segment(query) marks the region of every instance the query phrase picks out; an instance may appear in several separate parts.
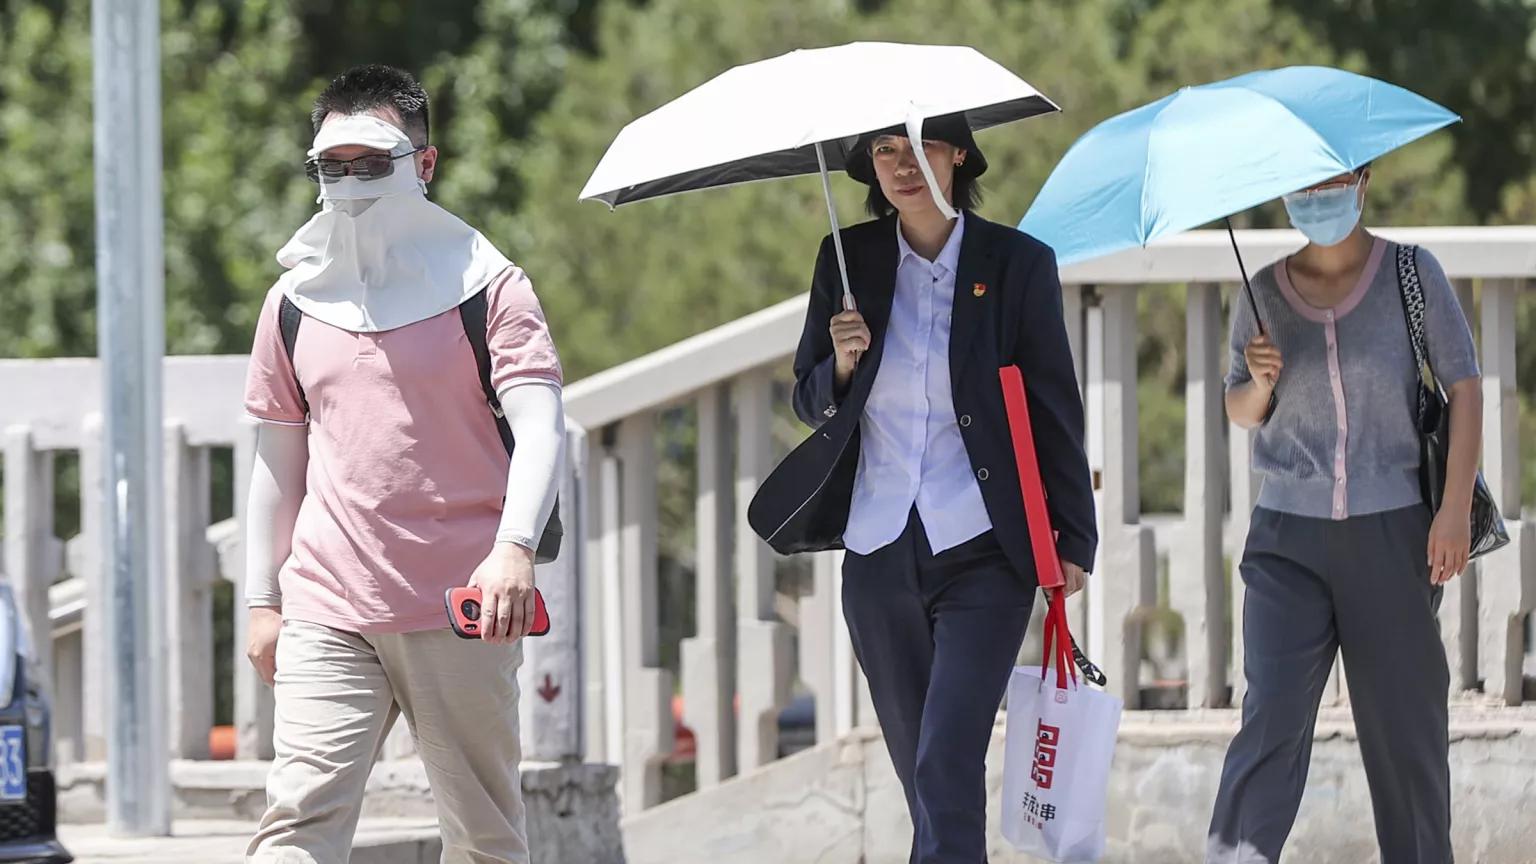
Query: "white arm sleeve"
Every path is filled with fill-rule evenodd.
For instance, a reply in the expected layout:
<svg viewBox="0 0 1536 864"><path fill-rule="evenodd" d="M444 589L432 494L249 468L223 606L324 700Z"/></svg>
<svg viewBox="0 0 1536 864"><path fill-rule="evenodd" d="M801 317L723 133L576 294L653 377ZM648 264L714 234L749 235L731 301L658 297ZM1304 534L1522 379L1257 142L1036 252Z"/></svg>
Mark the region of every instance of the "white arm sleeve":
<svg viewBox="0 0 1536 864"><path fill-rule="evenodd" d="M499 399L516 443L509 467L505 503L495 542L515 543L534 550L554 507L562 476L565 448L565 428L561 390L555 383L541 378L522 378L508 383L501 391Z"/></svg>
<svg viewBox="0 0 1536 864"><path fill-rule="evenodd" d="M280 607L282 598L278 580L279 571L290 555L294 527L306 489L308 427L262 423L259 428L254 466L249 488L245 530L245 598L248 607Z"/></svg>

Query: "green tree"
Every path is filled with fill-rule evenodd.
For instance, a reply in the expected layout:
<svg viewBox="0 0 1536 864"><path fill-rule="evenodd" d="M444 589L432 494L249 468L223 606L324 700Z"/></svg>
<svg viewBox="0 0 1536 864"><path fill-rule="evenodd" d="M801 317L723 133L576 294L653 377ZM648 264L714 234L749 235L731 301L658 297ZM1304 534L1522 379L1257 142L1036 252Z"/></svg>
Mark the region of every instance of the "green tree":
<svg viewBox="0 0 1536 864"><path fill-rule="evenodd" d="M596 0L451 0L430 4L392 0L161 0L167 346L174 354L246 351L261 297L279 272L273 253L314 209L314 193L299 169L311 134L307 106L326 80L348 65L387 62L416 71L433 93L434 138L448 156L436 195L472 221L490 211L514 211L520 203L516 177L517 144L557 87L568 46L587 45ZM14 0L0 6L0 231L21 241L0 246L0 356L93 355L95 350L92 82L89 0Z"/></svg>

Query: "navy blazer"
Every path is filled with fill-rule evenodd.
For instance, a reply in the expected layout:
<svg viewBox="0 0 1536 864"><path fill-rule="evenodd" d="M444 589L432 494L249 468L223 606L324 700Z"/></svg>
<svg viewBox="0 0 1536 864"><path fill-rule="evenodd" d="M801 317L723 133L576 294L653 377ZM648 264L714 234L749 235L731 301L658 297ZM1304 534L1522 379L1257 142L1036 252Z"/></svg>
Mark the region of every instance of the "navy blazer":
<svg viewBox="0 0 1536 864"><path fill-rule="evenodd" d="M998 540L1015 569L1033 579L1035 570L998 368L1016 364L1024 374L1039 463L1060 558L1091 571L1097 543L1092 486L1084 446L1084 412L1063 317L1060 282L1053 250L1030 236L967 212L959 259L951 323L950 356L954 409L965 446ZM753 499L747 516L755 531L782 554L841 548L858 464L860 419L879 367L899 263L894 215L841 230L851 290L873 338L844 394L835 391L830 319L842 308L842 289L830 235L824 238L817 258L805 325L795 357L794 409L816 431L773 470Z"/></svg>

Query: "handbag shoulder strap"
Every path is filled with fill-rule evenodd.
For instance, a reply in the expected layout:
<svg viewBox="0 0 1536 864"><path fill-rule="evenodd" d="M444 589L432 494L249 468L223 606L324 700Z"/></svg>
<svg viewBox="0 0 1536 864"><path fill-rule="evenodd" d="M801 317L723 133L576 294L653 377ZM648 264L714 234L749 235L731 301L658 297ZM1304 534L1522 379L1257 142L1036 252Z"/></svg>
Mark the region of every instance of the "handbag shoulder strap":
<svg viewBox="0 0 1536 864"><path fill-rule="evenodd" d="M1401 298L1414 357L1416 374L1419 378L1417 415L1421 422L1427 411L1427 389L1423 384L1423 371L1428 364L1425 336L1425 301L1417 265L1417 245L1399 245L1397 252L1398 279Z"/></svg>

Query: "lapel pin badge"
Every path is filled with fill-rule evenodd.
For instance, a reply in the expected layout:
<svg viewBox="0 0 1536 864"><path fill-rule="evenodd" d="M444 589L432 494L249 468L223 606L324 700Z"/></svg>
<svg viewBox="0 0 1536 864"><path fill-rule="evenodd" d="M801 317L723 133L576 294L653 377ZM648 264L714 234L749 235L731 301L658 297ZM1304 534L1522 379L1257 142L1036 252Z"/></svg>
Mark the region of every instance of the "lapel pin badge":
<svg viewBox="0 0 1536 864"><path fill-rule="evenodd" d="M982 283L978 282L973 284L973 295L978 298L984 296L987 291L987 287Z"/></svg>

